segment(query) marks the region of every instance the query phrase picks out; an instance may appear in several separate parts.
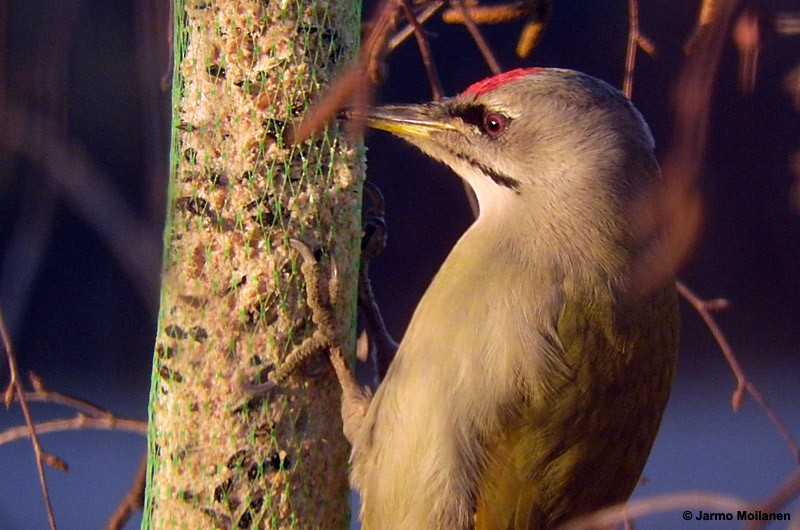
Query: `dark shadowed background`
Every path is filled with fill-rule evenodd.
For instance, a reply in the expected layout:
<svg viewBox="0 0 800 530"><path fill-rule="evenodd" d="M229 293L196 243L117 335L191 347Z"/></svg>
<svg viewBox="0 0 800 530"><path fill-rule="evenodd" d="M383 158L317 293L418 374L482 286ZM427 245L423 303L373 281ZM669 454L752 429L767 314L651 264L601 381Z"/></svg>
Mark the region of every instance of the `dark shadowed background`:
<svg viewBox="0 0 800 530"><path fill-rule="evenodd" d="M14 0L0 4L0 101L7 111L0 126L0 304L11 328L20 368L37 372L52 389L74 394L106 407L121 416L145 419L155 327L169 133L169 68L167 1ZM680 277L702 297L727 297L733 305L718 318L745 369L795 434L800 437L800 209L800 195L792 171L792 155L800 148L800 115L785 80L800 61L800 35L777 34L773 22L780 14L800 15L797 1L748 2L761 17L762 52L754 94L742 94L737 87L738 56L730 40L726 45L714 97L708 156L702 177L707 206L703 237ZM673 491L715 491L754 500L762 498L795 468L792 454L764 413L748 398L738 415L731 411L730 395L735 383L710 334L694 311L685 304L680 370L675 390L646 473L648 484L637 489L638 497ZM386 197L390 247L372 264L374 288L392 333L399 338L429 280L472 218L457 178L410 147L378 133L368 133L368 178L379 185ZM42 435L43 446L72 465L68 474L47 470L56 519L62 529L100 528L124 494L145 447L145 438L125 433L85 431ZM577 68L619 86L622 80L627 29L627 1L559 0L543 42L528 61L512 56L520 24L486 28L485 34L505 68L536 65ZM694 25L699 2L651 0L640 5L641 29L658 47L657 58L639 55L633 99L650 124L662 156L671 139L670 88L683 59L682 45ZM47 527L30 443L18 441L0 447L0 530ZM446 93L452 95L489 73L463 27L433 22L431 44ZM388 78L378 97L383 102L419 102L432 97L412 38L388 60ZM730 528L732 523L687 522L676 512L643 519L637 528ZM23 422L16 405L0 413L0 430ZM63 409L32 404L35 420L62 417ZM9 374L3 360L0 376L4 386Z"/></svg>

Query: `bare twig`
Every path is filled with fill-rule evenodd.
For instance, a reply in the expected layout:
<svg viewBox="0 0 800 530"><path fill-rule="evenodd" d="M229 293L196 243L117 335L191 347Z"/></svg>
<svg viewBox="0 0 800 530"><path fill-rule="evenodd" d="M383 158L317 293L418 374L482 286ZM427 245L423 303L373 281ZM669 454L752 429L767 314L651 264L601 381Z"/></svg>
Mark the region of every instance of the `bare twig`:
<svg viewBox="0 0 800 530"><path fill-rule="evenodd" d="M528 57L539 41L551 15L552 7L552 0L523 0L515 2L487 5L479 5L475 3L464 4L462 10L457 7L448 9L443 13L442 18L444 22L454 24L467 24L469 19L476 24L480 25L505 23L526 18L517 43L516 53L519 58L524 58Z"/></svg>
<svg viewBox="0 0 800 530"><path fill-rule="evenodd" d="M745 393L749 393L771 420L789 447L796 460L800 461L800 447L789 431L786 425L782 419L767 401L763 394L756 385L748 379L724 334L713 317L712 311L719 309L726 304L720 300L706 301L700 298L682 282L677 281L676 286L679 292L696 310L702 318L718 344L736 379L736 387L732 395L732 408L738 412L741 407Z"/></svg>
<svg viewBox="0 0 800 530"><path fill-rule="evenodd" d="M739 68L738 77L740 90L746 93L750 93L754 92L759 58L761 52L759 22L758 17L750 11L742 12L736 22L733 33L733 39L739 54Z"/></svg>
<svg viewBox="0 0 800 530"><path fill-rule="evenodd" d="M695 29L683 47L686 54L692 54L698 49L701 42L705 37L706 32L714 23L718 21L724 9L725 0L702 0Z"/></svg>
<svg viewBox="0 0 800 530"><path fill-rule="evenodd" d="M96 430L111 430L124 431L142 435L147 435L147 422L140 420L110 416L95 417L79 413L74 417L55 420L34 424L35 434L91 429ZM0 433L0 445L31 436L31 430L26 426L10 427Z"/></svg>
<svg viewBox="0 0 800 530"><path fill-rule="evenodd" d="M26 423L25 430L30 436L33 448L47 515L51 530L55 530L56 526L43 468L43 461L47 458L45 453L41 448L25 397L22 385L20 381L16 359L10 337L6 328L1 309L0 310L0 334L6 353L10 374L10 380L5 393L5 404L7 408L15 398L19 401Z"/></svg>
<svg viewBox="0 0 800 530"><path fill-rule="evenodd" d="M34 391L25 391L21 388L9 396L7 391L6 400L7 407L16 399L20 404L34 401L61 405L79 412L75 417L49 421L34 425L36 434L73 430L88 429L113 430L125 431L145 435L147 431L147 421L118 417L109 411L85 400L54 391L49 390L36 374L29 372L29 378ZM31 433L27 426L19 426L0 431L0 445L20 439L28 437Z"/></svg>
<svg viewBox="0 0 800 530"><path fill-rule="evenodd" d="M697 184L703 164L708 137L712 94L723 46L732 15L738 4L738 0L722 1L713 18L697 38L695 51L686 60L676 84L674 95L675 122L671 147L662 161L663 179L650 195L644 197L634 209L634 227L644 236L648 233L660 233L664 235L661 242L634 264L632 272L632 284L639 293L646 293L670 280L693 248L699 234L703 209L702 201Z"/></svg>
<svg viewBox="0 0 800 530"><path fill-rule="evenodd" d="M800 490L800 467L796 467L792 474L777 487L773 491L766 499L756 505L756 508L766 513L773 513L778 511L792 500L797 497ZM766 521L755 521L746 525L744 530L760 530L766 526Z"/></svg>
<svg viewBox="0 0 800 530"><path fill-rule="evenodd" d="M627 45L626 49L625 70L623 85L623 93L630 100L632 96L633 80L635 65L637 44L639 32L638 0L628 0L629 16L629 28Z"/></svg>
<svg viewBox="0 0 800 530"><path fill-rule="evenodd" d="M379 68L387 51L387 42L395 26L395 21L397 14L397 9L396 0L386 0L377 8L377 12L369 21L366 25L368 29L368 35L362 48L360 56L360 62L368 71L373 82L378 83L382 81L382 76L379 72Z"/></svg>
<svg viewBox="0 0 800 530"><path fill-rule="evenodd" d="M636 68L636 49L639 44L639 0L628 0L628 44L625 53L625 77L622 83L622 91L629 100L633 94L633 72Z"/></svg>
<svg viewBox="0 0 800 530"><path fill-rule="evenodd" d="M420 23L413 12L407 0L398 0L407 20L412 27L420 51L430 87L431 87L434 101L441 99L443 92L425 33Z"/></svg>
<svg viewBox="0 0 800 530"><path fill-rule="evenodd" d="M124 498L120 502L106 525L105 530L121 530L134 512L141 510L144 498L147 468L147 454L145 453L140 460L134 479Z"/></svg>
<svg viewBox="0 0 800 530"><path fill-rule="evenodd" d="M33 391L23 391L20 384L12 392L6 391L6 404L10 405L16 399L27 408L27 403L34 401L65 406L79 412L75 417L62 419L31 425L13 427L0 432L0 445L28 437L38 440L37 436L46 433L73 430L96 429L126 431L146 436L147 430L147 422L138 420L117 417L107 410L82 399L49 390L41 379L31 371L28 375ZM107 529L117 529L122 528L132 512L140 507L143 494L146 465L140 465L133 486L121 503L107 525ZM42 452L42 461L53 468L67 472L68 466L66 462L54 455ZM12 372L12 379L18 380L17 372Z"/></svg>
<svg viewBox="0 0 800 530"><path fill-rule="evenodd" d="M55 404L65 406L88 415L98 417L108 417L113 415L110 411L82 399L62 393L49 390L35 373L29 371L28 376L34 391L25 391L24 394L26 400L30 402L34 401L39 402Z"/></svg>
<svg viewBox="0 0 800 530"><path fill-rule="evenodd" d="M625 71L623 83L623 92L628 99L632 98L633 83L637 49L640 49L652 57L656 55L656 50L655 46L646 36L641 33L639 23L639 11L638 0L629 0L629 30L626 50Z"/></svg>
<svg viewBox="0 0 800 530"><path fill-rule="evenodd" d="M356 94L364 89L364 84L370 85L370 79L360 62L339 75L329 88L324 97L314 105L302 120L290 133L286 139L287 143L300 143L306 140L332 120L351 99ZM357 124L356 129L360 131L363 125Z"/></svg>
<svg viewBox="0 0 800 530"><path fill-rule="evenodd" d="M463 19L463 22L471 35L483 57L493 74L498 74L502 72L502 68L491 50L476 24L464 6L462 0L451 0L451 4L459 13Z"/></svg>
<svg viewBox="0 0 800 530"><path fill-rule="evenodd" d="M738 498L704 492L684 492L686 493L671 494L642 499L612 506L572 520L560 526L555 530L586 530L604 528L621 522L626 518L633 519L646 515L675 510L698 509L722 510L729 512L752 509L754 505Z"/></svg>
<svg viewBox="0 0 800 530"><path fill-rule="evenodd" d="M483 5L465 5L464 8L474 22L478 24L499 24L514 21L526 16L531 12L531 2L516 2L507 4L482 6ZM461 11L452 8L445 11L442 16L442 20L447 23L454 24L465 24L465 19Z"/></svg>
<svg viewBox="0 0 800 530"><path fill-rule="evenodd" d="M774 29L778 34L786 36L793 36L800 35L800 12L781 12L776 15L774 19Z"/></svg>
<svg viewBox="0 0 800 530"><path fill-rule="evenodd" d="M443 6L445 0L436 0L427 4L423 10L419 13L415 17L419 24L423 24ZM389 42L387 51L391 52L415 31L413 26L411 24L407 24L406 26L395 34Z"/></svg>
<svg viewBox="0 0 800 530"><path fill-rule="evenodd" d="M532 11L525 23L519 37L516 49L516 55L520 58L527 58L539 42L549 21L552 11L552 0L541 0Z"/></svg>
<svg viewBox="0 0 800 530"><path fill-rule="evenodd" d="M315 104L302 120L290 133L287 139L287 143L300 143L306 140L327 123L331 121L348 102L354 99L357 115L364 115L374 92L374 84L381 80L380 65L386 52L386 43L394 25L396 10L395 0L384 0L378 7L376 13L364 26L370 29L361 50L358 62L346 70L334 80L324 96ZM356 134L363 128L363 123L357 123L350 125Z"/></svg>

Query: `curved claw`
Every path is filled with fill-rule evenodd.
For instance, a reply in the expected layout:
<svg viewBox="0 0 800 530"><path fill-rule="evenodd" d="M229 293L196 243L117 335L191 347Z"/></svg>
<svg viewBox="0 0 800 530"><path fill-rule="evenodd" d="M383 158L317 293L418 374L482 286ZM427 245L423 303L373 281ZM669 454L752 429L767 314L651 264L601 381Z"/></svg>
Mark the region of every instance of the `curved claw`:
<svg viewBox="0 0 800 530"><path fill-rule="evenodd" d="M364 195L368 197L370 205L368 209L364 213L365 217L385 217L385 201L381 191L375 184L365 180L363 187Z"/></svg>
<svg viewBox="0 0 800 530"><path fill-rule="evenodd" d="M338 280L338 268L334 253L329 251L330 269L330 281L334 282Z"/></svg>
<svg viewBox="0 0 800 530"><path fill-rule="evenodd" d="M303 242L294 238L289 238L289 242L290 246L300 253L303 259L307 263L316 264L317 260L311 248ZM330 280L334 281L338 279L338 268L334 255L331 251L329 254L330 264Z"/></svg>
<svg viewBox="0 0 800 530"><path fill-rule="evenodd" d="M275 381L269 380L263 383L255 384L243 380L239 382L241 386L244 391L250 394L259 396L268 394L278 387L278 385Z"/></svg>
<svg viewBox="0 0 800 530"><path fill-rule="evenodd" d="M372 259L385 249L387 236L386 235L387 230L385 220L379 217L367 218L363 223L363 228L364 235L361 243L362 259Z"/></svg>
<svg viewBox="0 0 800 530"><path fill-rule="evenodd" d="M305 262L310 263L316 263L316 259L312 250L306 244L299 240L294 238L289 238L289 242L290 246L300 253Z"/></svg>

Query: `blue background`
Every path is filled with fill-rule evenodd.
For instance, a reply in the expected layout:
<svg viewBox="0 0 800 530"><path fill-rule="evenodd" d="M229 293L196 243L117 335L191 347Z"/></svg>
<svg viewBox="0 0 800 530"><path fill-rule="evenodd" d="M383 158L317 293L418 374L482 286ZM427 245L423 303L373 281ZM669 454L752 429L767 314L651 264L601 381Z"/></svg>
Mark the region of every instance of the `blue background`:
<svg viewBox="0 0 800 530"><path fill-rule="evenodd" d="M800 343L800 216L791 206L790 154L798 150L800 117L782 84L784 77L800 60L800 36L778 36L771 28L776 13L798 8L796 2L761 1L763 50L755 93L746 96L736 89L737 55L728 41L715 90L708 155L701 181L708 204L703 237L680 277L702 296L730 298L732 307L718 318L751 379L759 386L796 436L800 436L800 361L797 354ZM62 193L46 191L54 179L35 156L9 149L0 143L0 301L10 323L21 369L36 371L50 387L101 404L121 416L145 419L155 325L160 255L143 264L153 283L134 281L94 227ZM154 0L108 2L97 0L50 2L27 0L0 5L2 96L7 104L53 118L62 128L52 132L82 150L123 199L154 243L160 244L168 146L169 93L158 86L172 61L166 46L166 11ZM738 415L731 411L732 376L700 318L685 304L682 347L678 379L647 469L648 484L638 488L635 497L682 491L718 492L753 500L761 499L796 467L792 455L764 413L748 398ZM458 178L405 145L375 132L367 137L369 178L378 183L387 199L390 246L372 265L375 290L392 333L399 338L427 283L471 219ZM101 528L128 487L146 443L143 437L118 432L84 431L42 435L43 447L70 462L69 474L46 470L56 518L61 529ZM512 55L520 23L486 29L485 33L505 69L534 65L580 69L619 86L622 78L627 27L627 2L556 1L554 15L543 41L530 59L521 62ZM694 25L697 3L654 0L641 5L641 30L659 46L656 59L639 55L633 99L651 125L662 156L670 140L670 88L682 61L681 46ZM0 447L0 530L47 527L30 443L19 441ZM463 29L435 22L431 44L446 93L452 95L489 73ZM388 59L388 78L378 97L385 102L420 102L431 98L412 38ZM640 520L637 529L734 528L732 523L684 522L679 511ZM28 228L45 225L39 256L27 263L13 247ZM65 410L33 403L36 421L63 416ZM17 406L0 413L0 429L23 423ZM4 280L28 276L27 292L14 294ZM0 381L7 381L6 365L0 362ZM126 528L138 528L138 516Z"/></svg>

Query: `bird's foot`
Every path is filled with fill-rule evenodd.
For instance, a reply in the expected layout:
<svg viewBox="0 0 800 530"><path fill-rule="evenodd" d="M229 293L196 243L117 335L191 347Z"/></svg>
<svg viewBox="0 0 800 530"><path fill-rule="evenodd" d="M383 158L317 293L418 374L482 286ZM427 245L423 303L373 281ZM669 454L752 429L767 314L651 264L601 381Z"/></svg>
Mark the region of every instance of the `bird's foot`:
<svg viewBox="0 0 800 530"><path fill-rule="evenodd" d="M386 247L387 233L385 219L384 199L379 189L373 184L366 182L364 186L365 201L367 205L364 210L362 224L364 233L361 245L361 264L359 277L358 306L364 318L365 332L359 339L358 358L362 361L372 360L378 381L382 380L396 352L398 345L389 334L374 295L369 277L369 265L372 259Z"/></svg>
<svg viewBox="0 0 800 530"><path fill-rule="evenodd" d="M309 247L297 239L289 239L290 246L298 252L302 259L300 269L305 281L307 298L306 302L310 310L314 329L313 333L305 339L286 356L281 364L268 374L268 381L260 384L242 383L249 393L264 394L285 385L290 377L298 372L323 351L330 350L339 342L333 308L337 300L339 291L338 274L335 259L331 257L330 273L327 280L320 264Z"/></svg>
<svg viewBox="0 0 800 530"><path fill-rule="evenodd" d="M305 243L295 239L290 239L290 246L300 254L302 261L300 269L306 284L307 304L310 310L314 329L313 333L291 352L275 370L269 373L267 382L260 384L243 383L245 390L251 393L259 395L267 394L287 383L289 379L320 353L327 351L343 392L342 403L342 413L345 435L350 441L365 414L369 401L369 394L357 384L342 350L334 313L334 308L339 295L338 273L334 257L330 259L330 272L327 278L312 251Z"/></svg>

